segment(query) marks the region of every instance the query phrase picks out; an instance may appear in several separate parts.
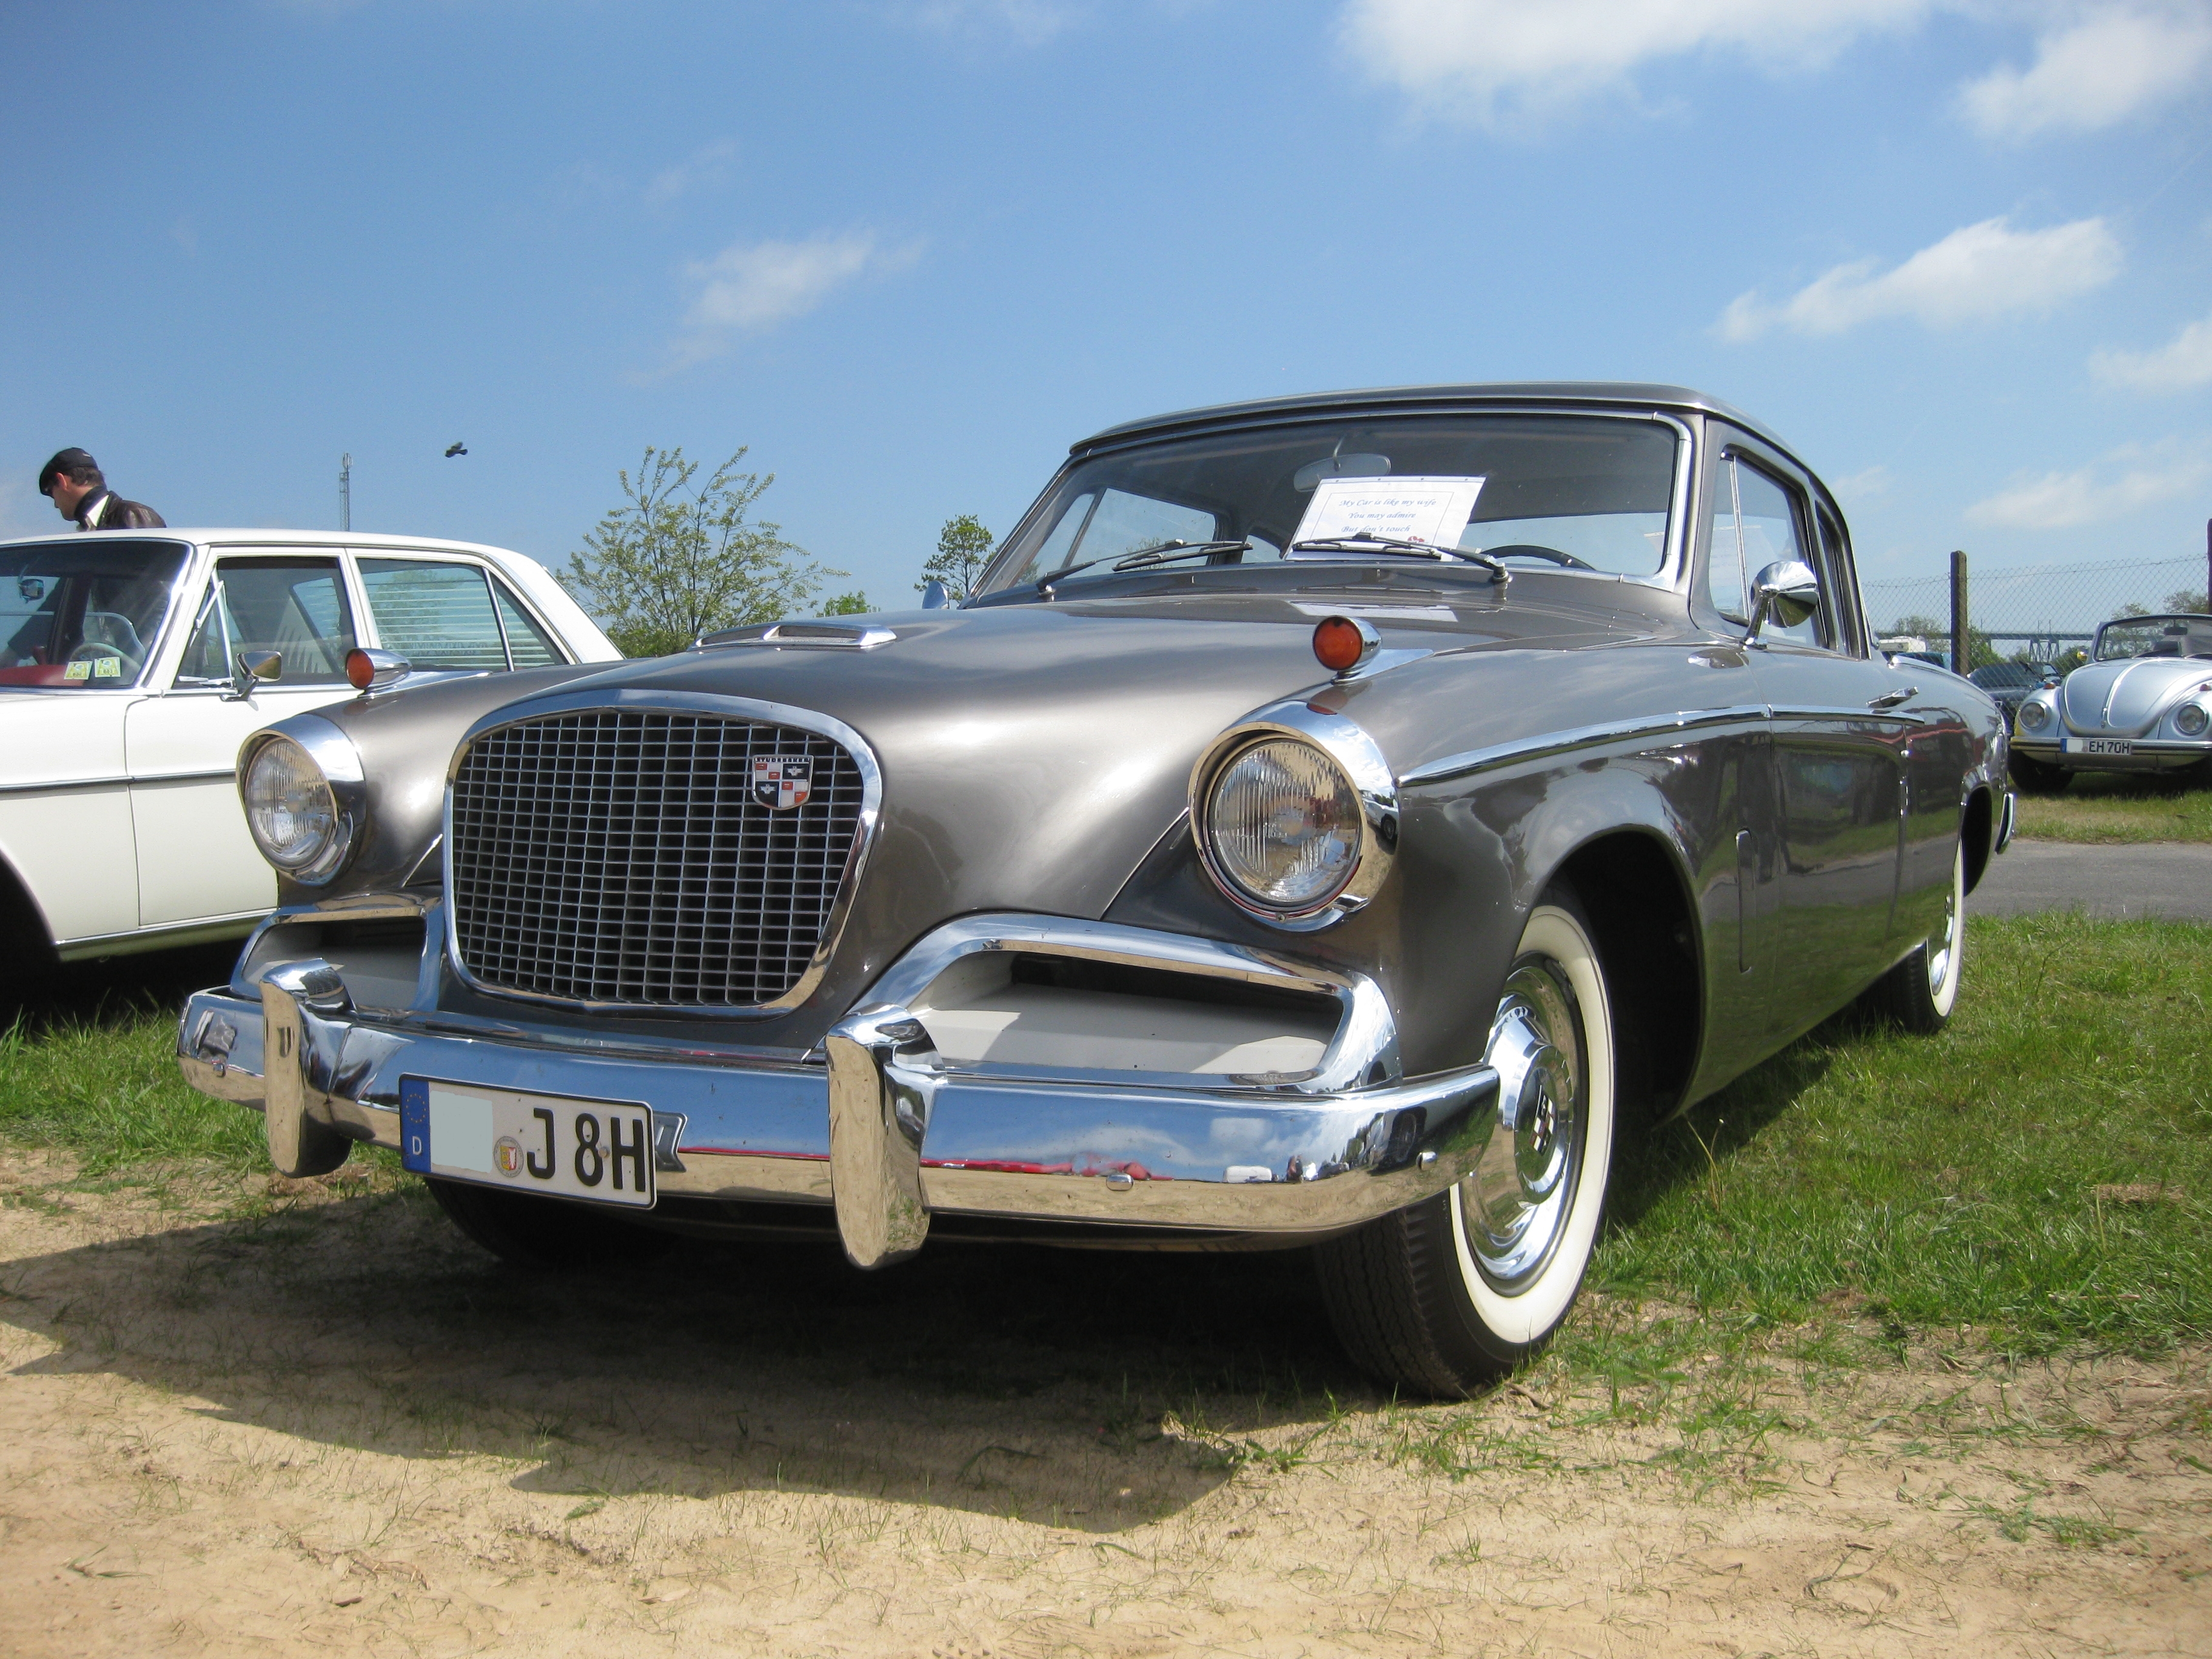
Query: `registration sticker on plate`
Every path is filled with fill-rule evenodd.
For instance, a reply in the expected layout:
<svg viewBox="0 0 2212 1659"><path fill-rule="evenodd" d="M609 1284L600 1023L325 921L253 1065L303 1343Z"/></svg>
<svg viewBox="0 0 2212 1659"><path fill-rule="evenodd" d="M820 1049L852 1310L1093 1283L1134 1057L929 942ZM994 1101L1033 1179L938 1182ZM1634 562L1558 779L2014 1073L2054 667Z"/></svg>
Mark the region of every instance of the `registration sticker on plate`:
<svg viewBox="0 0 2212 1659"><path fill-rule="evenodd" d="M574 1199L643 1207L655 1203L652 1111L644 1104L575 1099L409 1077L400 1080L403 1165L417 1173Z"/></svg>
<svg viewBox="0 0 2212 1659"><path fill-rule="evenodd" d="M2063 741L2062 749L2063 752L2106 756L2129 757L2134 753L2134 741L2130 739L2098 738L2070 738Z"/></svg>

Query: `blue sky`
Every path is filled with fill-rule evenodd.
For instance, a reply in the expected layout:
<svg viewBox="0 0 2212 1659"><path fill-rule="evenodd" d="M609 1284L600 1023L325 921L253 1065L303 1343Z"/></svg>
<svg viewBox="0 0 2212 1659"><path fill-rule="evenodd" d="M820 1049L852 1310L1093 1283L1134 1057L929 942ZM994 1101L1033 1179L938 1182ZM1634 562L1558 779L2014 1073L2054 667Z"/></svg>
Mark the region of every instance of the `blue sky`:
<svg viewBox="0 0 2212 1659"><path fill-rule="evenodd" d="M1984 565L2201 554L2212 491L2212 0L817 0L804 5L549 0L204 0L192 6L94 3L2 15L0 531L55 526L33 482L49 452L77 442L173 523L335 526L337 457L354 455L356 527L484 539L562 562L649 442L775 471L767 514L882 605L903 603L945 519L970 510L1003 533L1074 439L1115 421L1198 404L1341 386L1512 378L1646 378L1699 386L1781 429L1844 495L1869 576L1925 574L1960 545Z"/></svg>

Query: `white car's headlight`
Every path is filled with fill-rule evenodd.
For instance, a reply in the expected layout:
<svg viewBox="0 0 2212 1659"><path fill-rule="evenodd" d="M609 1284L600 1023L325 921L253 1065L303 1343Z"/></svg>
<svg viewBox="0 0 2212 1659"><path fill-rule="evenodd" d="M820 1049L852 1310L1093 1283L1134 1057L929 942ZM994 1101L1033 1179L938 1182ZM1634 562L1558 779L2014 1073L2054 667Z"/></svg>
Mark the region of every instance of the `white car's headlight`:
<svg viewBox="0 0 2212 1659"><path fill-rule="evenodd" d="M252 752L240 784L250 831L262 854L283 873L311 885L328 879L343 864L354 831L352 815L343 810L329 776L306 748L289 737L276 735L264 738Z"/></svg>
<svg viewBox="0 0 2212 1659"><path fill-rule="evenodd" d="M1365 831L1362 805L1354 784L1330 757L1306 743L1283 736L1261 738L1231 754L1215 773L1204 803L1203 834L1209 862L1218 876L1250 905L1289 916L1309 914L1330 903L1351 881L1360 859Z"/></svg>
<svg viewBox="0 0 2212 1659"><path fill-rule="evenodd" d="M2050 723L2052 714L2051 706L2046 702L2033 699L2024 702L2021 707L2017 718L2019 730L2029 732L2041 731Z"/></svg>
<svg viewBox="0 0 2212 1659"><path fill-rule="evenodd" d="M2174 715L2174 727L2183 737L2194 738L2203 735L2212 725L2212 713L2201 704L2192 702L2183 706Z"/></svg>

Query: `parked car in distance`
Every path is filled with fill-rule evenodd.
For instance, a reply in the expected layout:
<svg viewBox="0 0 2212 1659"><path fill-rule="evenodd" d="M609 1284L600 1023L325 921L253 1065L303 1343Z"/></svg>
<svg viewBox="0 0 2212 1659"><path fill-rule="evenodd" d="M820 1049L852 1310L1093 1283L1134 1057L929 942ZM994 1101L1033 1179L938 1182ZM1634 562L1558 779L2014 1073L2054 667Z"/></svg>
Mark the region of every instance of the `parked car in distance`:
<svg viewBox="0 0 2212 1659"><path fill-rule="evenodd" d="M2056 684L2035 690L2022 700L2014 716L2011 774L2023 789L2045 793L2063 789L2076 773L2134 773L2212 787L2212 615L2179 613L2115 618L2099 629L2088 660Z"/></svg>
<svg viewBox="0 0 2212 1659"><path fill-rule="evenodd" d="M357 645L404 659L420 679L615 661L620 653L544 568L527 556L489 546L400 537L246 529L68 533L0 542L0 950L18 975L54 957L77 959L244 935L275 905L278 885L246 828L234 773L240 741L258 726L355 695L346 659ZM243 677L240 659L253 659L267 678Z"/></svg>
<svg viewBox="0 0 2212 1659"><path fill-rule="evenodd" d="M1358 1363L1407 1391L1459 1394L1523 1359L1559 1326L1583 1279L1623 1146L1862 996L1924 1032L1949 1018L1963 975L1962 902L2009 832L2002 725L1978 688L1872 649L1840 507L1782 441L1721 403L1663 386L1531 385L1343 393L1202 410L1121 426L1078 444L959 607L735 629L676 656L592 675L439 684L292 716L249 738L240 766L284 898L222 985L191 998L178 1037L184 1075L205 1092L258 1108L280 1170L329 1171L359 1142L398 1148L460 1228L496 1255L542 1267L634 1264L702 1238L815 1231L875 1267L945 1237L1161 1249L1313 1248L1323 1302Z"/></svg>
<svg viewBox="0 0 2212 1659"><path fill-rule="evenodd" d="M2021 702L2034 688L2060 678L2056 666L2049 664L2027 664L2009 661L1986 665L1974 670L1966 677L1991 696L2009 729Z"/></svg>

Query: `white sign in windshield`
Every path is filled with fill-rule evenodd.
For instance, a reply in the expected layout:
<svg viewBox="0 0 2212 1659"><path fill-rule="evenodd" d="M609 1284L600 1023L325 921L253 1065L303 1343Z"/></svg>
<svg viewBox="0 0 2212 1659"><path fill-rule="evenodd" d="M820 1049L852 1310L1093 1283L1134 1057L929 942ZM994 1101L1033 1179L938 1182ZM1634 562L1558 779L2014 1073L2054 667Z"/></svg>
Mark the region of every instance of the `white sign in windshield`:
<svg viewBox="0 0 2212 1659"><path fill-rule="evenodd" d="M1447 548L1455 547L1474 511L1486 477L1401 476L1320 479L1292 542L1322 540L1366 534Z"/></svg>

